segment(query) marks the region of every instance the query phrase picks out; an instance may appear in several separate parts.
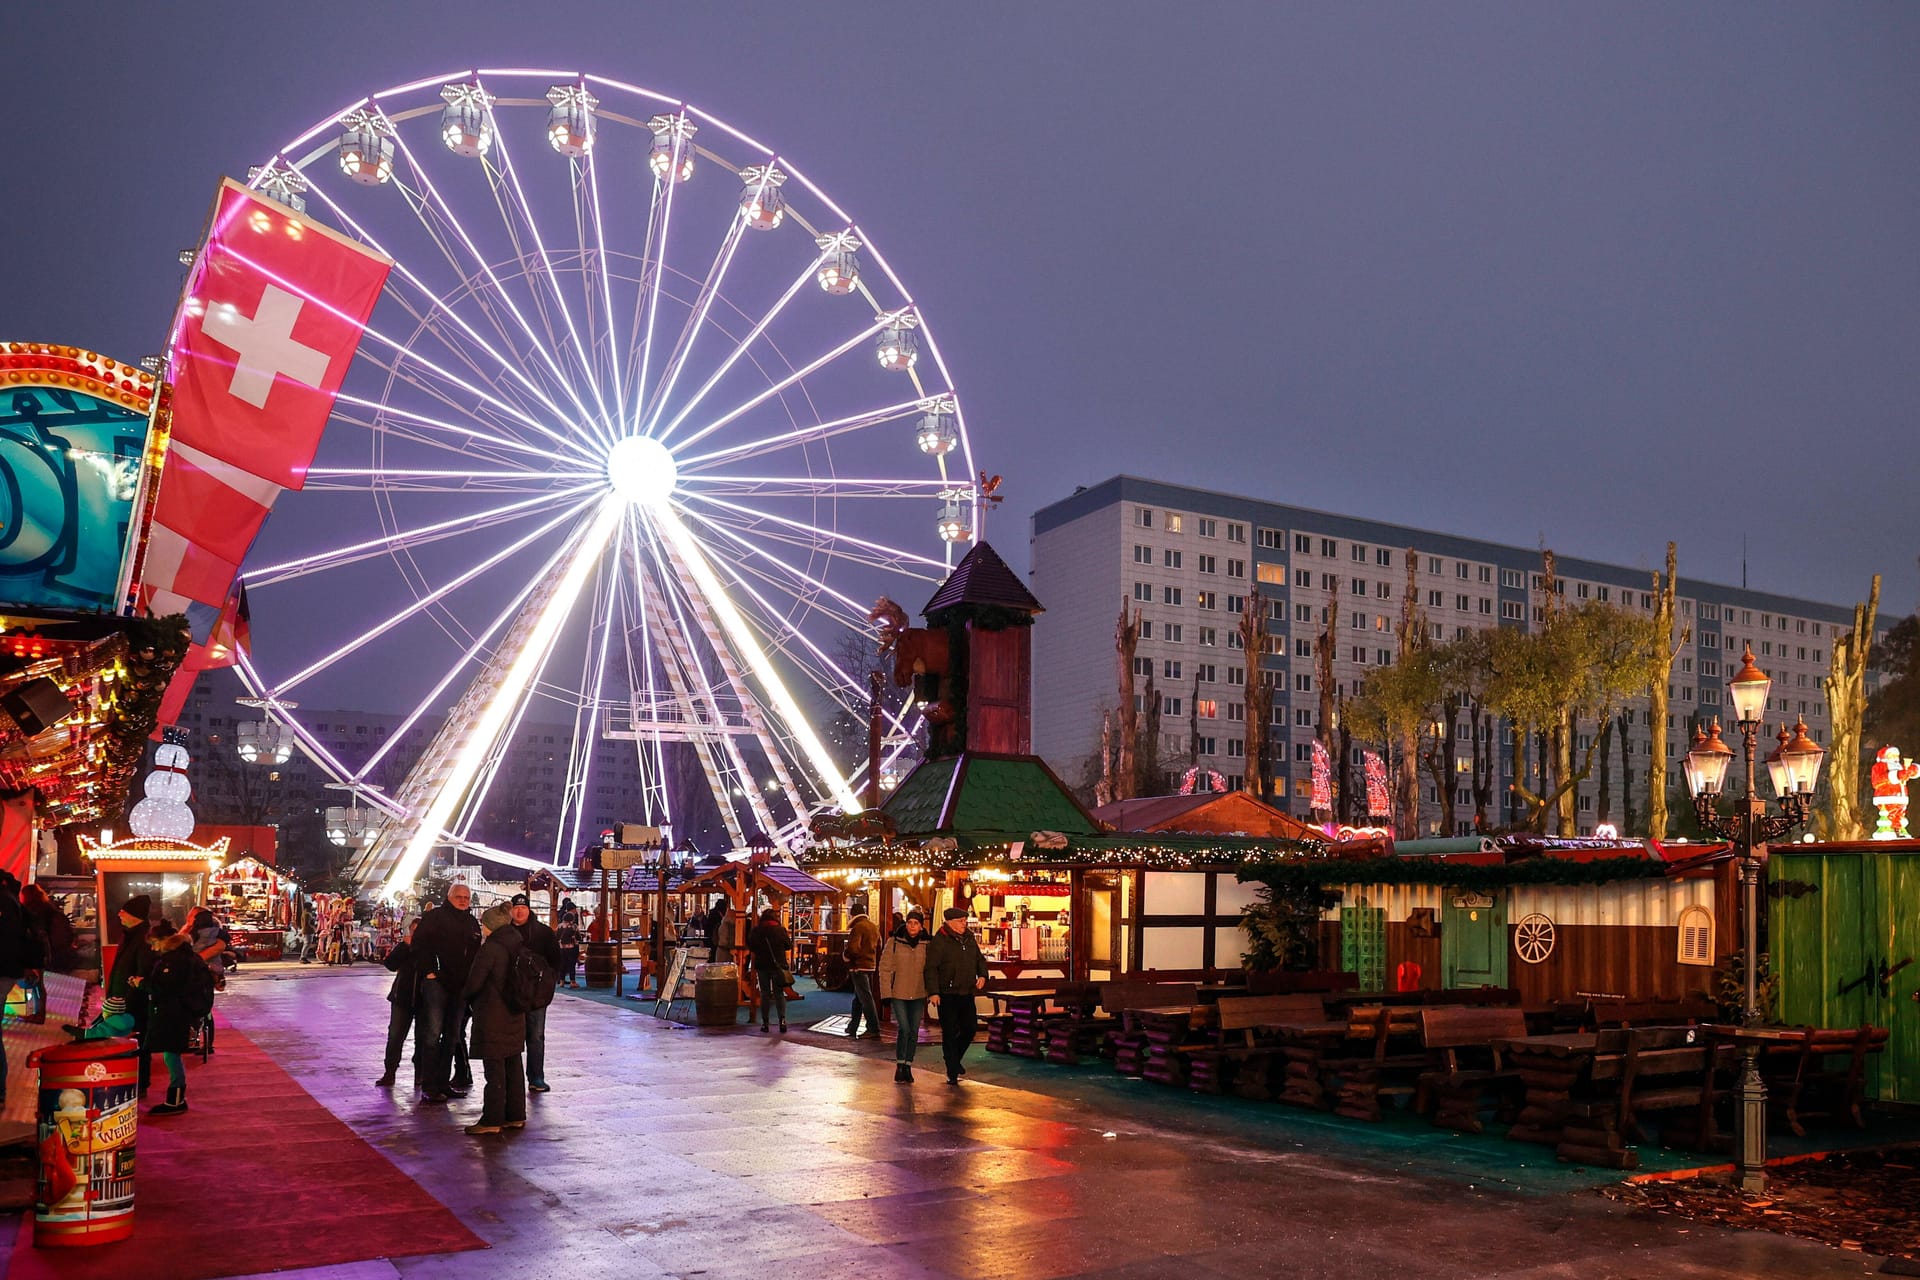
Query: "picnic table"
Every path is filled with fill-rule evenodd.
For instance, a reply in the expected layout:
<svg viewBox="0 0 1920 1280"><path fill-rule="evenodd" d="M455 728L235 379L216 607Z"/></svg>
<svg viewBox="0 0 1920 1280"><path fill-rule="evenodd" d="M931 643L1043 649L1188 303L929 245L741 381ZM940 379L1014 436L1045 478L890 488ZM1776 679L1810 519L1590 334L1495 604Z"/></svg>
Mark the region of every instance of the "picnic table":
<svg viewBox="0 0 1920 1280"><path fill-rule="evenodd" d="M1507 1060L1519 1074L1526 1094L1509 1138L1553 1145L1561 1159L1624 1169L1638 1168L1638 1156L1630 1144L1645 1137L1642 1120L1655 1112L1667 1118L1660 1135L1664 1143L1708 1151L1720 1145L1715 1115L1718 1075L1733 1066L1733 1045L1716 1039L1703 1027L1628 1028L1511 1038L1498 1043Z"/></svg>
<svg viewBox="0 0 1920 1280"><path fill-rule="evenodd" d="M1866 1058L1887 1048L1889 1029L1866 1024L1852 1028L1785 1027L1714 1024L1705 1028L1712 1037L1743 1052L1752 1046L1767 1085L1769 1108L1783 1118L1796 1136L1805 1136L1804 1119L1846 1116L1855 1128L1863 1128Z"/></svg>
<svg viewBox="0 0 1920 1280"><path fill-rule="evenodd" d="M1041 1058L1046 1048L1047 1005L1057 993L1057 987L989 989L980 994L994 1005L994 1012L987 1020L987 1048L992 1051L1012 1053L1017 1056Z"/></svg>

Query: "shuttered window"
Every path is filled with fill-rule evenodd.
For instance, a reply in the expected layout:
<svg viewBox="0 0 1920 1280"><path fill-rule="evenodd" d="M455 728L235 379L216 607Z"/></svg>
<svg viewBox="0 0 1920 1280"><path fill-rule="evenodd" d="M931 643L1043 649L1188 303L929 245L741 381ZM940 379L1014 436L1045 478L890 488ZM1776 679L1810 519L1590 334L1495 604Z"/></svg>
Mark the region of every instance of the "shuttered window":
<svg viewBox="0 0 1920 1280"><path fill-rule="evenodd" d="M1713 964L1713 919L1711 911L1696 905L1685 908L1680 914L1678 925L1678 962L1682 964L1709 966Z"/></svg>

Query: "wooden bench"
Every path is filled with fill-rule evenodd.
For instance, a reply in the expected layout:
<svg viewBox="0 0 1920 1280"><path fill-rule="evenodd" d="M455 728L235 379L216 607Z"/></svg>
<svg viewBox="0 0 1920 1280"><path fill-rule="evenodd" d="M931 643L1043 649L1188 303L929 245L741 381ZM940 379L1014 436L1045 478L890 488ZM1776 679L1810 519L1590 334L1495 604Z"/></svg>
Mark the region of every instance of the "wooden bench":
<svg viewBox="0 0 1920 1280"><path fill-rule="evenodd" d="M1188 1045L1181 1048L1187 1059L1187 1085L1196 1092L1222 1094L1230 1082L1238 1095L1264 1100L1274 1096L1269 1077L1271 1064L1280 1060L1281 1046L1272 1031L1261 1035L1259 1028L1293 1020L1315 1020L1325 1017L1321 994L1303 993L1222 998L1217 1004L1214 1041Z"/></svg>
<svg viewBox="0 0 1920 1280"><path fill-rule="evenodd" d="M1422 1010L1418 1007L1382 1005L1356 1007L1348 1011L1347 1045L1350 1056L1330 1057L1322 1061L1336 1090L1332 1108L1336 1114L1374 1122L1382 1115L1382 1096L1404 1095L1410 1097L1417 1091L1419 1073L1429 1064L1420 1040Z"/></svg>
<svg viewBox="0 0 1920 1280"><path fill-rule="evenodd" d="M1101 984L1100 1005L1106 1015L1099 1052L1113 1058L1116 1070L1124 1075L1137 1076L1144 1072L1149 1042L1148 1035L1138 1021L1129 1019L1129 1015L1141 1009L1180 1005L1197 1005L1196 983L1105 982Z"/></svg>
<svg viewBox="0 0 1920 1280"><path fill-rule="evenodd" d="M1716 1097L1715 1074L1732 1067L1734 1051L1698 1027L1642 1027L1599 1031L1583 1090L1571 1100L1555 1152L1561 1159L1612 1168L1637 1169L1640 1160L1630 1144L1646 1139L1642 1119L1656 1112L1671 1116L1661 1133L1662 1143L1706 1149L1716 1145L1717 1131L1713 1113Z"/></svg>
<svg viewBox="0 0 1920 1280"><path fill-rule="evenodd" d="M1446 1006L1421 1010L1421 1039L1431 1065L1419 1076L1416 1110L1429 1111L1434 1124L1476 1134L1484 1129L1479 1115L1484 1101L1491 1095L1499 1109L1499 1119L1511 1120L1520 1084L1519 1073L1505 1065L1497 1041L1527 1035L1525 1014L1517 1007Z"/></svg>
<svg viewBox="0 0 1920 1280"><path fill-rule="evenodd" d="M1805 1136L1804 1119L1846 1116L1856 1128L1865 1128L1862 1111L1867 1056L1884 1051L1890 1035L1887 1028L1864 1025L1856 1028L1794 1028L1803 1033L1797 1040L1769 1047L1761 1054L1761 1069L1767 1083L1769 1104L1785 1118L1794 1135Z"/></svg>

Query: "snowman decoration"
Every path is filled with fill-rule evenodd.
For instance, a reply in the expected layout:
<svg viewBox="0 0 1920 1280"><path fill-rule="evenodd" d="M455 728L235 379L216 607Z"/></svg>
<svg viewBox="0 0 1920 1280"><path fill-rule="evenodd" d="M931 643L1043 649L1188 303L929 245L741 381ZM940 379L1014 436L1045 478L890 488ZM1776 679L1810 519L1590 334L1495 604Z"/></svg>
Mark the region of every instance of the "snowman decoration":
<svg viewBox="0 0 1920 1280"><path fill-rule="evenodd" d="M144 798L137 802L128 813L128 825L134 836L170 839L183 842L190 840L197 823L188 802L192 787L185 773L190 757L183 746L169 742L161 745L155 751L153 768L144 781Z"/></svg>

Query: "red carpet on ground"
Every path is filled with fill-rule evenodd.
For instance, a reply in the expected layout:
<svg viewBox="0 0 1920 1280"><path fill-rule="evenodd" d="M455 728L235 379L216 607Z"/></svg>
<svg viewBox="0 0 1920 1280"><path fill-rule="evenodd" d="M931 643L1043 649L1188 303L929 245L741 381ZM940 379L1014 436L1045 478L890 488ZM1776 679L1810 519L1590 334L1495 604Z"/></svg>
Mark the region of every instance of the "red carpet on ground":
<svg viewBox="0 0 1920 1280"><path fill-rule="evenodd" d="M327 1110L244 1035L222 1024L216 1053L205 1063L188 1058L191 1109L186 1115L149 1121L143 1108L138 1131L135 1230L129 1239L99 1247L43 1249L32 1248L32 1212L15 1238L5 1280L121 1280L142 1276L203 1280L277 1270L485 1248L484 1244L446 1208ZM152 1099L164 1095L165 1073L157 1059Z"/></svg>

